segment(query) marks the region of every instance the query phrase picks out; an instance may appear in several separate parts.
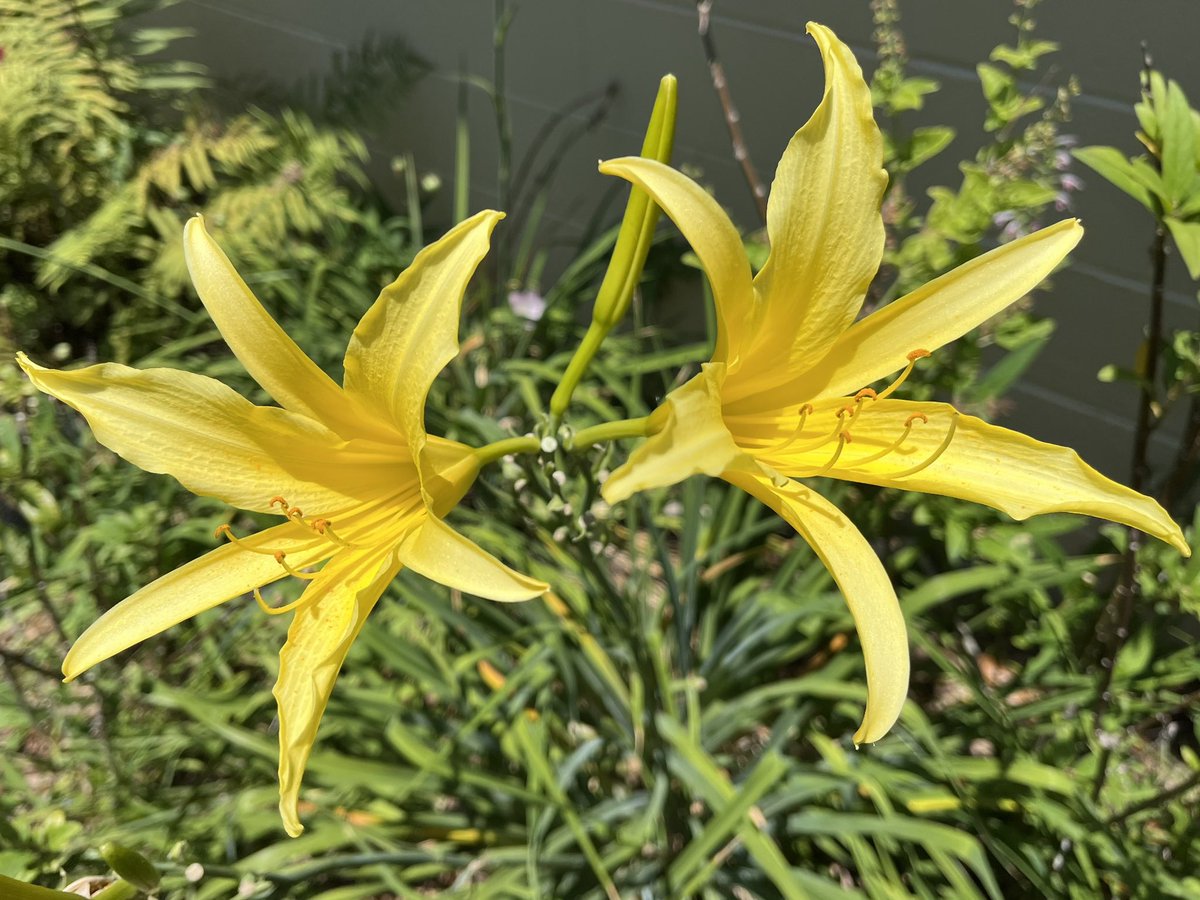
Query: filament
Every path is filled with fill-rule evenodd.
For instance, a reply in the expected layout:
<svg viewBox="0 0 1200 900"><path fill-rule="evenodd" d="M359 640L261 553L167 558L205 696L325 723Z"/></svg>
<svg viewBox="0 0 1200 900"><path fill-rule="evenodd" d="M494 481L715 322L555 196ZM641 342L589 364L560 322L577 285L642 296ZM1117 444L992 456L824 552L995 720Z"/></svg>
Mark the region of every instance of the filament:
<svg viewBox="0 0 1200 900"><path fill-rule="evenodd" d="M952 418L950 425L943 440L937 449L928 457L920 463L908 469L888 475L889 479L906 477L918 473L936 461L948 448L955 433L959 417L957 411Z"/></svg>
<svg viewBox="0 0 1200 900"><path fill-rule="evenodd" d="M820 475L826 473L836 464L846 445L852 442L852 438L849 432L843 430L839 436L838 444L831 457L825 465L815 472L814 475Z"/></svg>
<svg viewBox="0 0 1200 900"><path fill-rule="evenodd" d="M889 445L876 453L864 458L853 461L853 465L857 466L874 462L897 450L911 433L913 423L918 420L928 424L928 417L922 413L914 413L907 418L904 425L904 429L900 436Z"/></svg>
<svg viewBox="0 0 1200 900"><path fill-rule="evenodd" d="M214 537L219 537L223 536L233 543L245 550L251 552L269 556L276 556L276 551L266 549L253 546L252 544L239 538L232 532L231 527L227 524L218 525L214 532Z"/></svg>
<svg viewBox="0 0 1200 900"><path fill-rule="evenodd" d="M922 349L916 349L907 354L908 363L897 379L881 392L877 396L878 399L883 399L889 396L898 388L902 385L912 372L918 360L924 358L931 356L929 351Z"/></svg>
<svg viewBox="0 0 1200 900"><path fill-rule="evenodd" d="M253 595L260 608L269 615L280 615L292 611L305 603L306 599L304 594L295 600L280 607L273 607L266 603L262 596L260 589L256 586L253 590Z"/></svg>

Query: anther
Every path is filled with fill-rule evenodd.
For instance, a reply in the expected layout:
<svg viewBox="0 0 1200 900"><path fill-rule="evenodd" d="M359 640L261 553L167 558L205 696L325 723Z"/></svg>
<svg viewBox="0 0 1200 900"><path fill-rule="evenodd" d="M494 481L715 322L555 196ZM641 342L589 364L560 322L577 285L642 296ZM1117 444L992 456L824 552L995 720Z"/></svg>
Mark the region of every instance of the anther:
<svg viewBox="0 0 1200 900"><path fill-rule="evenodd" d="M855 399L859 400L864 398L877 399L877 392L869 387L859 390L855 395Z"/></svg>
<svg viewBox="0 0 1200 900"><path fill-rule="evenodd" d="M911 415L905 420L905 427L910 428L913 422L919 419L926 424L928 423L928 418L925 414L917 412Z"/></svg>
<svg viewBox="0 0 1200 900"><path fill-rule="evenodd" d="M285 499L281 495L276 495L269 500L269 508L273 508L277 504L286 515L289 509L289 505Z"/></svg>
<svg viewBox="0 0 1200 900"><path fill-rule="evenodd" d="M917 349L908 353L906 357L909 361L914 362L919 359L923 358L927 358L931 356L931 353L927 350L921 349Z"/></svg>
<svg viewBox="0 0 1200 900"><path fill-rule="evenodd" d="M346 547L350 546L347 542L340 537L334 530L332 522L327 519L322 518L318 518L309 523L310 527L317 533L323 536L328 537L331 541L339 546Z"/></svg>
<svg viewBox="0 0 1200 900"><path fill-rule="evenodd" d="M302 510L298 507L292 507L286 511L287 517L295 521L302 522L304 517Z"/></svg>

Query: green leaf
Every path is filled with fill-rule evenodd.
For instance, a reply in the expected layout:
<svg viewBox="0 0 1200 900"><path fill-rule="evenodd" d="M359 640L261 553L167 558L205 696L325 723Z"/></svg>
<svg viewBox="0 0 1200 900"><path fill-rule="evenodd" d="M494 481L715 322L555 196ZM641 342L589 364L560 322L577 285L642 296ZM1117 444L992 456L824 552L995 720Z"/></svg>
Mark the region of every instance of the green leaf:
<svg viewBox="0 0 1200 900"><path fill-rule="evenodd" d="M1160 110L1162 133L1161 159L1163 180L1170 208L1174 209L1184 200L1196 174L1195 128L1190 107L1182 90L1176 82L1170 81L1166 89L1165 104Z"/></svg>
<svg viewBox="0 0 1200 900"><path fill-rule="evenodd" d="M62 898L78 898L78 895L50 889L21 882L0 874L0 895L9 900L62 900Z"/></svg>
<svg viewBox="0 0 1200 900"><path fill-rule="evenodd" d="M1183 221L1171 216L1167 216L1164 221L1168 227L1191 278L1195 280L1200 280L1200 221Z"/></svg>
<svg viewBox="0 0 1200 900"><path fill-rule="evenodd" d="M939 83L931 79L921 78L904 78L891 93L889 99L892 110L898 112L908 110L918 110L922 108L925 96L935 92L939 89Z"/></svg>
<svg viewBox="0 0 1200 900"><path fill-rule="evenodd" d="M678 721L660 713L657 719L658 730L673 748L671 767L690 790L699 795L718 816L736 804L737 792L712 758L693 740ZM750 854L784 896L788 899L805 897L808 892L800 888L786 858L767 832L761 831L745 817L745 809L738 809L739 823L737 834Z"/></svg>
<svg viewBox="0 0 1200 900"><path fill-rule="evenodd" d="M1011 75L996 67L981 62L977 67L977 72L985 96L990 103L997 105L1008 97L1014 88L1014 81Z"/></svg>
<svg viewBox="0 0 1200 900"><path fill-rule="evenodd" d="M992 897L1002 897L981 844L974 836L945 825L899 816L882 816L824 811L811 811L788 817L788 829L795 833L833 836L841 843L854 836L873 836L918 844L930 851L940 851L962 861L972 869Z"/></svg>
<svg viewBox="0 0 1200 900"><path fill-rule="evenodd" d="M1108 146L1091 146L1077 149L1072 152L1075 158L1095 171L1108 182L1131 196L1152 212L1154 208L1150 192L1137 176L1132 163L1118 149Z"/></svg>
<svg viewBox="0 0 1200 900"><path fill-rule="evenodd" d="M908 163L910 168L914 168L935 156L948 146L953 140L955 136L955 129L945 126L929 126L914 129L911 141Z"/></svg>

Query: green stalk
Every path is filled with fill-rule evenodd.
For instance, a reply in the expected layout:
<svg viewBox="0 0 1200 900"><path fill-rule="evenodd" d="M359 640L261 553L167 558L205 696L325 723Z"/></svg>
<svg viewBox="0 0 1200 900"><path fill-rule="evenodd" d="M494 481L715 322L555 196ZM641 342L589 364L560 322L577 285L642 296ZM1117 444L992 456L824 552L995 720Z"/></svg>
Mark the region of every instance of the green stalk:
<svg viewBox="0 0 1200 900"><path fill-rule="evenodd" d="M603 423L580 430L571 440L568 450L580 450L600 442L619 439L645 437L653 433L654 430L650 416L640 418L621 420Z"/></svg>
<svg viewBox="0 0 1200 900"><path fill-rule="evenodd" d="M570 403L574 391L607 334L625 315L641 275L661 210L641 188L631 187L629 198L613 253L594 305L592 322L550 401L551 431L555 430ZM670 161L673 144L677 103L677 82L672 74L662 78L642 148L642 156L666 163Z"/></svg>
<svg viewBox="0 0 1200 900"><path fill-rule="evenodd" d="M480 466L496 461L508 455L531 453L536 453L540 451L540 439L530 436L522 436L499 440L475 449L474 453Z"/></svg>

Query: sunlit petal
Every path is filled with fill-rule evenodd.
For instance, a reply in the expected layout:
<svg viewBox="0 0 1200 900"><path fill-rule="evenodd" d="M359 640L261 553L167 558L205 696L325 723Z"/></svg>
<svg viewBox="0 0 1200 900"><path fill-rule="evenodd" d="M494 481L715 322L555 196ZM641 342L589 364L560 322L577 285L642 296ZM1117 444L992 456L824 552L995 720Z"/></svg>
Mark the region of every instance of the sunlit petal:
<svg viewBox="0 0 1200 900"><path fill-rule="evenodd" d="M769 257L754 282L760 301L750 323L750 352L770 359L772 364L733 372L725 388L728 401L786 382L817 364L858 313L882 257L884 230L880 208L888 177L882 167L882 139L873 117L870 91L850 50L826 27L811 22L807 28L820 47L825 67L825 95L810 120L793 136L779 163L769 197L768 212Z"/></svg>
<svg viewBox="0 0 1200 900"><path fill-rule="evenodd" d="M886 734L898 718L908 691L910 662L905 621L889 578L877 555L860 532L836 507L814 492L791 480L781 485L745 457L722 477L756 497L787 521L811 547L833 577L844 596L854 620L864 654L868 691L867 706L862 723L852 739L857 744L876 742Z"/></svg>
<svg viewBox="0 0 1200 900"><path fill-rule="evenodd" d="M997 248L958 267L880 309L850 327L833 346L822 364L795 381L744 402L762 410L789 403L797 396L812 400L849 394L905 367L908 353L919 349L933 351L969 332L1029 293L1062 261L1082 237L1083 231L1077 220L1068 219Z"/></svg>
<svg viewBox="0 0 1200 900"><path fill-rule="evenodd" d="M443 585L491 600L508 602L529 600L542 594L550 588L546 583L521 574L510 568L435 516L428 516L424 523L406 538L399 551L399 559L407 568Z"/></svg>
<svg viewBox="0 0 1200 900"><path fill-rule="evenodd" d="M208 609L283 577L288 573L269 553L276 551L286 552L289 564L298 569L318 563L330 556L335 547L299 524L287 523L242 539L242 545L226 544L160 577L107 611L78 638L64 659L63 671L67 680L73 679L91 667L136 644Z"/></svg>
<svg viewBox="0 0 1200 900"><path fill-rule="evenodd" d="M68 371L46 369L19 353L18 361L36 386L82 413L100 442L145 471L172 475L193 493L215 497L243 509L272 513L271 498L278 495L314 513L329 513L350 508L380 492L380 485L412 473L412 464L401 454L358 460L347 456L339 466L330 463L349 448L342 440L313 420L275 407L255 407L231 389L210 378L170 368L139 370L116 364L104 364Z"/></svg>
<svg viewBox="0 0 1200 900"><path fill-rule="evenodd" d="M745 321L752 309L753 295L750 266L738 231L715 200L689 177L659 162L638 157L628 157L601 162L600 172L623 178L644 189L672 220L696 253L712 287L718 318L717 344L712 361L735 365L744 341Z"/></svg>
<svg viewBox="0 0 1200 900"><path fill-rule="evenodd" d="M427 393L438 373L457 355L460 308L469 281L489 249L490 234L504 214L486 209L450 230L445 236L422 250L407 269L383 291L359 323L352 336L345 357L345 392L394 424L404 436L415 455L419 455L425 439L424 408Z"/></svg>
<svg viewBox="0 0 1200 900"><path fill-rule="evenodd" d="M365 436L386 437L387 433L376 420L364 415L338 385L301 350L265 310L220 248L208 233L200 216L189 219L184 230L184 252L190 274L200 298L231 349L254 379L283 407L320 421L344 437Z"/></svg>
<svg viewBox="0 0 1200 900"><path fill-rule="evenodd" d="M838 458L838 464L824 474L837 478L961 498L996 508L1018 519L1045 513L1080 513L1130 525L1167 542L1186 555L1191 552L1179 528L1162 507L1153 500L1102 475L1081 459L1074 449L1039 441L1026 435L959 413L947 404L889 400L870 402L853 426L854 443ZM763 462L786 474L803 475L823 464L829 453L827 448L762 454ZM902 434L905 439L893 450L864 464L855 463L893 445ZM955 430L942 449L952 422Z"/></svg>
<svg viewBox="0 0 1200 900"><path fill-rule="evenodd" d="M740 453L721 417L720 392L725 367L718 363L705 364L700 374L669 394L655 415L662 419L662 427L631 453L627 461L612 474L602 487L603 498L610 503L616 503L640 491L674 484L694 474L720 475Z"/></svg>
<svg viewBox="0 0 1200 900"><path fill-rule="evenodd" d="M375 550L367 552L344 553L330 561L306 590L303 604L296 612L281 652L279 676L273 692L278 704L280 755L279 767L280 811L287 833L295 838L303 831L297 808L301 779L336 677L351 645L383 591L401 567L390 550Z"/></svg>

